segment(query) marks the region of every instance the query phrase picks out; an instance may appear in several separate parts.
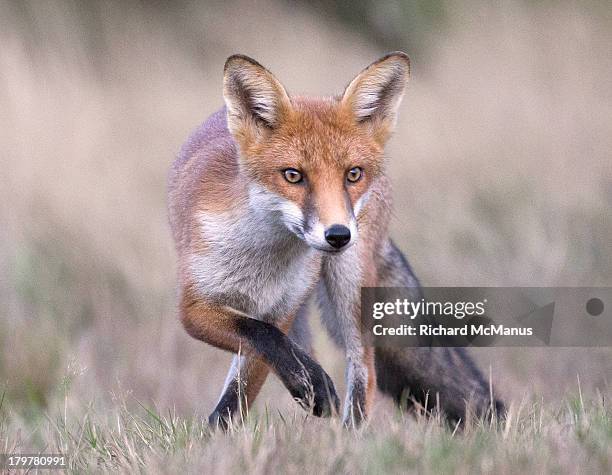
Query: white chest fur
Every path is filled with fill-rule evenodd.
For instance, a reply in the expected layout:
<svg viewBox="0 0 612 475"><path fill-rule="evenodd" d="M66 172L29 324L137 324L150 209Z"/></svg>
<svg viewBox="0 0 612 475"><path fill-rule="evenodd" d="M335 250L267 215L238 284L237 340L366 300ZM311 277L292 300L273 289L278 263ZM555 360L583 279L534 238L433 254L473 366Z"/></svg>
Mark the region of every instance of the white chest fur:
<svg viewBox="0 0 612 475"><path fill-rule="evenodd" d="M319 275L320 257L317 251L310 248L286 228L272 212L248 209L241 211L230 211L219 214L200 214L199 219L202 236L206 243L206 251L200 254L192 254L190 263L192 276L197 283L198 290L208 298L217 299L223 304L244 312L254 318L270 320L285 316L300 304Z"/></svg>

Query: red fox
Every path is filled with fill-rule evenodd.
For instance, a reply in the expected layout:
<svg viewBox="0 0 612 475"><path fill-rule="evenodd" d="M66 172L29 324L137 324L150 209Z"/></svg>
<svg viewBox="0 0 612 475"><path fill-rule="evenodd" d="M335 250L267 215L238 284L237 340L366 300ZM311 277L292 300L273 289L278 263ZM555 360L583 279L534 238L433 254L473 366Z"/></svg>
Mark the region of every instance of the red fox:
<svg viewBox="0 0 612 475"><path fill-rule="evenodd" d="M410 71L408 55L396 51L381 58L356 75L340 97L322 98L290 97L279 81L254 59L241 55L230 56L225 65L223 83L225 107L211 116L184 145L169 175L169 216L178 254L180 318L187 332L194 338L235 354L216 408L209 417L210 424L227 426L232 417L252 404L271 369L301 405L317 416L327 416L339 411L339 401L332 380L313 357L305 307L311 296L317 295L325 328L345 352L347 388L342 418L347 425L358 425L370 411L377 387L403 405L408 401L438 401L445 413L455 419L464 418L468 399L484 414L492 404L499 411L502 403L489 400L489 387L464 350L445 348L372 348L363 341L360 323L360 287L399 286L418 288L419 284L404 256L388 237L391 203L389 182L384 172L383 148L393 130Z"/></svg>

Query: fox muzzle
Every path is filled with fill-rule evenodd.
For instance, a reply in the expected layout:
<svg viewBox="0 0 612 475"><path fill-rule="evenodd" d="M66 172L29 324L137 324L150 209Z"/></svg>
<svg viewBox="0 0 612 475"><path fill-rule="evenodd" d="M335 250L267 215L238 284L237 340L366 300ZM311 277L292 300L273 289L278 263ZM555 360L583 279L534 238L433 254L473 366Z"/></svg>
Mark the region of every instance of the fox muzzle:
<svg viewBox="0 0 612 475"><path fill-rule="evenodd" d="M324 235L325 239L332 247L336 249L340 249L346 245L350 241L351 237L351 232L349 228L343 225L338 224L334 224L326 229Z"/></svg>

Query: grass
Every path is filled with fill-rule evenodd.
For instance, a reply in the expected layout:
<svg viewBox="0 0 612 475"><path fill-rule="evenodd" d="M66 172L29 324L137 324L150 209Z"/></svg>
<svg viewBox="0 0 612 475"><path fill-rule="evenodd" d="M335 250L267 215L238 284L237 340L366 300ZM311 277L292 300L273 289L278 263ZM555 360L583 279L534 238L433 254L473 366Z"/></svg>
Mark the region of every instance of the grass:
<svg viewBox="0 0 612 475"><path fill-rule="evenodd" d="M211 433L202 422L216 402L230 357L188 337L177 322L175 307L175 257L166 221L165 184L168 166L191 130L221 105L222 64L228 55L242 51L271 68L292 93L338 94L355 73L385 52L364 28L349 30L315 8L278 1L177 2L170 9L141 2L57 2L0 2L0 314L0 449L65 450L75 455L73 471L175 472L272 471L362 472L599 472L609 472L611 348L502 348L473 350L474 356L512 408L511 417L494 430L478 422L455 434L433 417L400 415L382 400L367 428L347 433L335 422L306 419L275 378L269 378L246 425L227 434ZM395 203L392 234L425 285L612 286L612 169L610 165L612 106L609 7L560 2L529 5L518 1L496 6L474 0L467 6L438 1L445 22L427 33L425 50L404 39L428 26L413 30L401 19L427 18L410 13L410 1L402 15L393 15L394 48L410 54L413 74L388 151ZM314 320L317 356L342 393L343 359ZM379 30L390 31L377 4L364 9ZM580 374L582 396L574 397L576 374Z"/></svg>
<svg viewBox="0 0 612 475"><path fill-rule="evenodd" d="M552 404L521 402L510 407L507 419L503 421L470 420L462 429L449 426L439 416L417 412L406 414L395 411L378 412L364 427L349 432L338 419L322 420L314 418L295 408L286 408L283 412L267 407L261 412L249 414L246 420L236 424L226 433L211 429L201 416L181 417L173 411L151 407L128 396L110 402L110 406L102 410L103 402L99 401L73 412L49 412L28 434L15 432L11 408L1 408L0 437L4 450L23 452L41 450L48 453L62 452L70 456L70 472L117 471L126 473L309 473L608 473L612 467L612 412L601 396L586 401L580 395Z"/></svg>

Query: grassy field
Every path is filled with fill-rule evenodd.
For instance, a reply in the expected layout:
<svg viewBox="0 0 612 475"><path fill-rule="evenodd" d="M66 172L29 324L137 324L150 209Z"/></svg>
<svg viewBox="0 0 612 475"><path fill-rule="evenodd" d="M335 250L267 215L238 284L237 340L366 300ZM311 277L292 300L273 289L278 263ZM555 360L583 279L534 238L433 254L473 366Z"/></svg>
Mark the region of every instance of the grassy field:
<svg viewBox="0 0 612 475"><path fill-rule="evenodd" d="M435 415L416 411L410 415L392 411L378 411L371 423L356 431L347 431L338 420L319 420L288 408L283 411L269 407L240 421L227 433L212 431L200 416L181 417L171 410L163 411L132 400L114 399L110 410L100 411L91 406L78 413L58 411L39 423L34 437L47 452L71 454L70 469L75 472L106 471L136 473L390 473L609 473L612 468L612 413L600 394L597 399L585 400L578 394L557 404L523 403L512 406L506 421L473 421L462 428L450 427ZM20 449L22 436L2 413L0 421L0 436L6 444L2 450Z"/></svg>
<svg viewBox="0 0 612 475"><path fill-rule="evenodd" d="M472 352L510 406L510 419L493 427L475 423L456 433L433 416L400 415L382 399L368 427L348 433L337 422L306 419L274 377L267 382L246 425L228 434L211 433L202 422L216 401L230 357L189 338L176 320L174 254L166 218L165 184L168 167L190 131L221 104L222 63L231 53L244 52L271 68L292 93L337 94L360 69L385 52L368 30L355 28L307 5L270 0L259 2L179 2L172 8L125 2L0 2L0 353L0 451L61 450L75 454L75 470L138 469L144 472L329 472L543 472L610 472L612 351L608 348L484 349ZM425 285L612 286L612 169L611 8L595 4L547 3L540 7L516 1L497 8L474 0L467 9L446 2L444 26L423 26L418 49L402 38L393 1L373 10L370 20L385 31L379 12L394 17L396 46L411 55L413 75L388 152L396 206L391 232ZM320 328L313 309L317 355L342 392L343 359Z"/></svg>

